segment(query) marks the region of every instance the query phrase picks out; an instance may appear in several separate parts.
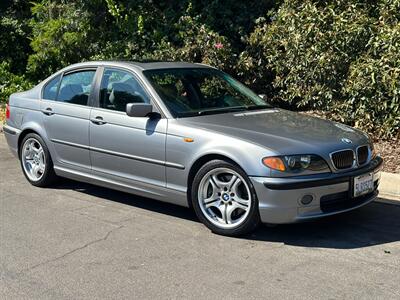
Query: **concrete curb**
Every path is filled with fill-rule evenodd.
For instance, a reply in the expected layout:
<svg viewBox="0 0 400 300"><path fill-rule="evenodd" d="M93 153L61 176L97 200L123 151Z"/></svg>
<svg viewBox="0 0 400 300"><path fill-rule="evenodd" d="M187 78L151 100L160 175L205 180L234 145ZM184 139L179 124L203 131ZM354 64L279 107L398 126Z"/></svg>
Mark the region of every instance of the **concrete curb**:
<svg viewBox="0 0 400 300"><path fill-rule="evenodd" d="M379 194L379 198L376 199L375 202L390 205L400 206L400 198L389 198L384 195Z"/></svg>
<svg viewBox="0 0 400 300"><path fill-rule="evenodd" d="M394 200L400 200L400 174L391 173L385 172L381 172L381 178L379 187L380 195Z"/></svg>

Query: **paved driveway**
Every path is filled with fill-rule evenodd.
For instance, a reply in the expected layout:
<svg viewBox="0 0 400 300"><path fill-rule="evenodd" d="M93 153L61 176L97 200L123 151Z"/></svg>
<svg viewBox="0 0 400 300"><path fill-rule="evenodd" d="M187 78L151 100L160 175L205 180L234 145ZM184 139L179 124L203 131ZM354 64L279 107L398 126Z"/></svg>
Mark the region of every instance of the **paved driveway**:
<svg viewBox="0 0 400 300"><path fill-rule="evenodd" d="M279 226L272 228L262 227L254 234L245 238L230 238L214 235L197 221L193 213L187 209L90 185L65 180L62 184L50 189L35 188L28 184L21 173L18 161L10 156L2 134L0 140L0 254L1 264L0 299L21 299L138 298L142 299L177 298L231 299L236 298L258 299L265 298L281 299L296 298L341 299L345 298L400 299L400 206L386 203L376 202L354 212L313 223Z"/></svg>

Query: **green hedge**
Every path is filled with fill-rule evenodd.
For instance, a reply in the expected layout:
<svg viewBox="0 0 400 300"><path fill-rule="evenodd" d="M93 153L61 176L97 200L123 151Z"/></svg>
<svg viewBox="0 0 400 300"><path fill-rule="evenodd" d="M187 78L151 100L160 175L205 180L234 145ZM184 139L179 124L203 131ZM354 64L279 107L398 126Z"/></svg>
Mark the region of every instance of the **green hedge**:
<svg viewBox="0 0 400 300"><path fill-rule="evenodd" d="M400 121L400 0L383 0L374 2L354 1L298 1L294 0L285 2L272 17L272 23L262 20L249 37L249 49L242 55L249 76L258 79L253 83L260 89L259 83L268 84L262 80L264 75L272 73L272 88L269 93L272 101L284 102L301 109L316 109L328 111L331 118L359 127L379 137L387 138L399 135Z"/></svg>
<svg viewBox="0 0 400 300"><path fill-rule="evenodd" d="M26 79L23 75L16 75L10 72L10 66L8 62L2 61L4 62L0 62L0 107L6 102L8 101L9 96L13 93L23 91L28 89L32 87L32 83Z"/></svg>
<svg viewBox="0 0 400 300"><path fill-rule="evenodd" d="M28 86L39 81L60 68L79 61L98 59L119 59L136 60L140 59L181 60L206 63L221 68L244 81L259 93L266 93L273 104L300 110L316 109L327 111L330 118L364 129L378 137L387 138L399 136L400 118L399 96L400 90L399 72L400 68L400 0L355 1L351 0L312 1L288 0L283 1L261 0L250 4L235 0L132 1L128 0L39 0L32 2L17 0L4 0L0 5L0 78L0 101L4 101L11 92Z"/></svg>

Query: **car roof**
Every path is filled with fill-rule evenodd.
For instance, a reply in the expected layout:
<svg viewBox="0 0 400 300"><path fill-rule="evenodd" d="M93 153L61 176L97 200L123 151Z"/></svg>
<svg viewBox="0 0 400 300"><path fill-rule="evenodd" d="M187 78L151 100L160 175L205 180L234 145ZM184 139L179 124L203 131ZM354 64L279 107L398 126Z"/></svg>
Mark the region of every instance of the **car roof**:
<svg viewBox="0 0 400 300"><path fill-rule="evenodd" d="M133 67L142 71L147 70L163 69L184 68L212 68L212 67L204 64L184 62L160 61L143 62L129 61L121 61L115 60L117 61L91 61L74 64L67 67L66 69L82 67L95 66L107 65L111 66L128 67Z"/></svg>

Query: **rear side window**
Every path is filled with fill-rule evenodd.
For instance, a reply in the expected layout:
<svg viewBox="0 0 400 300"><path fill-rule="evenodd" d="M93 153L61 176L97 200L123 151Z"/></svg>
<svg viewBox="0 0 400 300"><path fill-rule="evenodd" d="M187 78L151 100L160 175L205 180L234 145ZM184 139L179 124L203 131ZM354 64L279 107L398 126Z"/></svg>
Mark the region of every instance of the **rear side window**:
<svg viewBox="0 0 400 300"><path fill-rule="evenodd" d="M61 74L50 81L45 87L43 91L43 99L50 100L56 100L57 94L57 92L61 76Z"/></svg>
<svg viewBox="0 0 400 300"><path fill-rule="evenodd" d="M104 72L101 84L100 101L100 107L112 110L125 112L127 103L149 103L150 100L143 88L132 74L123 70L113 69L105 69Z"/></svg>
<svg viewBox="0 0 400 300"><path fill-rule="evenodd" d="M93 80L95 74L95 70L85 70L64 75L61 82L57 98L57 101L75 104L83 105L87 105L89 96L92 88Z"/></svg>

